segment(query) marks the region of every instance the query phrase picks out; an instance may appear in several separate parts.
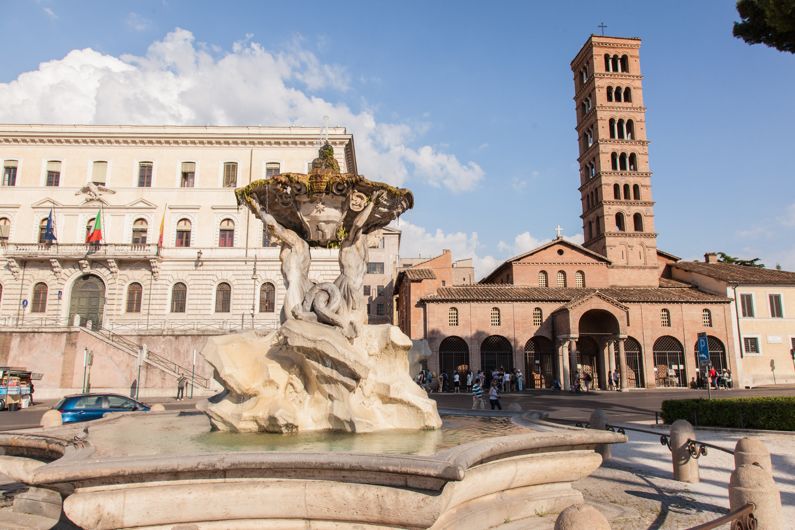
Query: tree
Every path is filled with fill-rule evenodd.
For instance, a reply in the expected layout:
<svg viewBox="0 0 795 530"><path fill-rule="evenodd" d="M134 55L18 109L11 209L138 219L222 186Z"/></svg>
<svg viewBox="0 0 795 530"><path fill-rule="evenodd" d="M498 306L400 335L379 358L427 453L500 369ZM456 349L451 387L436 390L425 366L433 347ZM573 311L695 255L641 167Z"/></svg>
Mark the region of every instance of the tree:
<svg viewBox="0 0 795 530"><path fill-rule="evenodd" d="M795 53L795 0L738 0L737 9L742 22L735 22L732 34L750 44L757 44L762 43L785 52Z"/></svg>
<svg viewBox="0 0 795 530"><path fill-rule="evenodd" d="M738 258L727 254L723 252L718 252L718 261L721 263L734 264L743 266L761 268L765 268L765 264L758 263L761 258L746 259Z"/></svg>

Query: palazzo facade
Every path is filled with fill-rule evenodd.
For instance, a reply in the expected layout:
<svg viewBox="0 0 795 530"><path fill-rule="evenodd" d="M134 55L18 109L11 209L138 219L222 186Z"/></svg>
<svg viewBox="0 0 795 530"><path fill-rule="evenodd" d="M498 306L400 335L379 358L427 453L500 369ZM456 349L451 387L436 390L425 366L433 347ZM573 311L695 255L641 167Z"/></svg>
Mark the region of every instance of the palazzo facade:
<svg viewBox="0 0 795 530"><path fill-rule="evenodd" d="M550 387L555 379L565 388L571 388L577 377L589 372L599 387L608 388L607 374L619 370L622 389L661 386L686 387L698 373L696 346L699 333L706 333L713 366L736 371L730 300L724 292L708 292L672 278L672 267L679 258L657 249L639 52L641 40L592 35L571 63L574 79L579 155L581 204L584 242L581 246L560 238L505 262L474 286L454 285L449 255L444 254L401 272L396 282L400 326L413 340L426 340L433 354L428 363L432 371L522 369L530 387Z"/></svg>

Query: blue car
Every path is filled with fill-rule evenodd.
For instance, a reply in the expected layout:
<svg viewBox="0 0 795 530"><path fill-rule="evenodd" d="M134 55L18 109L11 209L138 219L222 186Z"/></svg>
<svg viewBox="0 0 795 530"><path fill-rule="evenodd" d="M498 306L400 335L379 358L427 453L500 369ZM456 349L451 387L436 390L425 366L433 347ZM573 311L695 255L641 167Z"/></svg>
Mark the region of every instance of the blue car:
<svg viewBox="0 0 795 530"><path fill-rule="evenodd" d="M150 406L125 396L117 394L107 394L89 393L66 396L53 407L60 412L64 424L99 419L105 414L113 412L150 411Z"/></svg>

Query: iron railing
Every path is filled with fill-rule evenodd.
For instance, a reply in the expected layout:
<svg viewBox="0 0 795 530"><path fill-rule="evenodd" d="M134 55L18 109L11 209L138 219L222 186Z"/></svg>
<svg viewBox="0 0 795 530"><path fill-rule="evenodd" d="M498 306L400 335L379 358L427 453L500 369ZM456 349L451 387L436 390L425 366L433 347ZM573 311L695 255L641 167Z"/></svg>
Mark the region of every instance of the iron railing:
<svg viewBox="0 0 795 530"><path fill-rule="evenodd" d="M754 515L756 507L753 503L748 503L743 506L723 516L703 524L689 528L688 530L711 530L719 528L731 522L730 530L755 530L758 526L758 522Z"/></svg>

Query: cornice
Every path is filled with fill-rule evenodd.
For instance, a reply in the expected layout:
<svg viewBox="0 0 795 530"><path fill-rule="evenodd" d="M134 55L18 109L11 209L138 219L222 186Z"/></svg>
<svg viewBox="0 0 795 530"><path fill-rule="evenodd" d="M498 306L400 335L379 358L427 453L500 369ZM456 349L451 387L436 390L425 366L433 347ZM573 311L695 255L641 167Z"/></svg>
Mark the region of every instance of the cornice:
<svg viewBox="0 0 795 530"><path fill-rule="evenodd" d="M589 179L578 188L578 191L582 192L587 187L592 185L596 186L600 186L602 185L601 181L603 176L607 177L612 176L626 177L628 176L646 178L650 178L652 174L651 172L634 172L630 175L626 174L630 172L627 172L600 171L594 177ZM605 183L603 184L606 186L609 184Z"/></svg>
<svg viewBox="0 0 795 530"><path fill-rule="evenodd" d="M9 135L0 134L0 145L42 145L65 146L148 147L213 146L236 147L318 147L318 137L311 137L297 138L288 136L269 138L223 137L214 138L197 136L193 137L119 136L110 137L86 136L28 135L21 134ZM333 147L345 148L351 142L347 139L338 139L330 138L329 141Z"/></svg>

